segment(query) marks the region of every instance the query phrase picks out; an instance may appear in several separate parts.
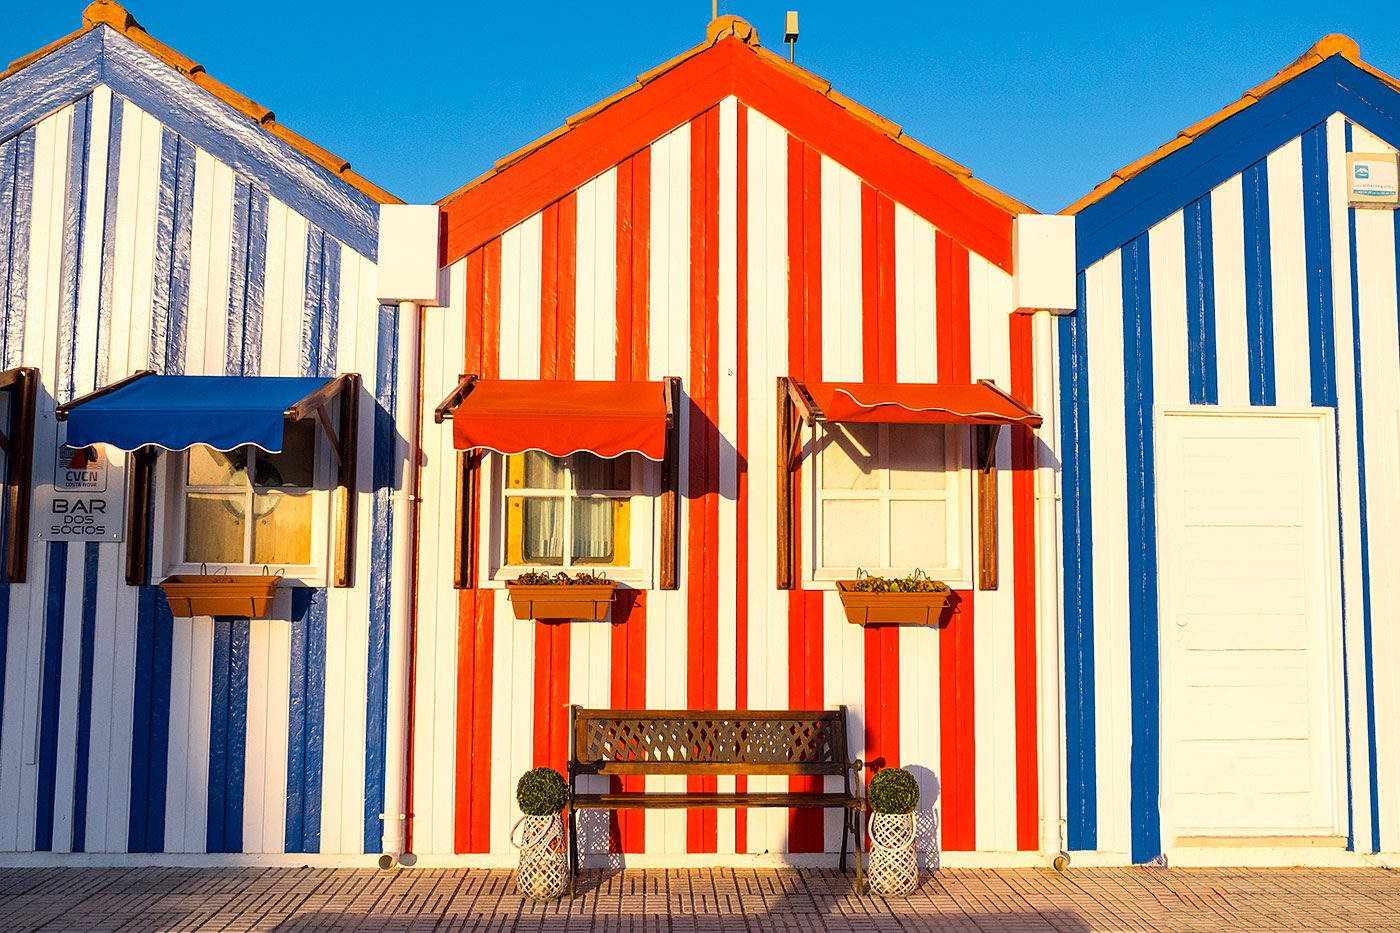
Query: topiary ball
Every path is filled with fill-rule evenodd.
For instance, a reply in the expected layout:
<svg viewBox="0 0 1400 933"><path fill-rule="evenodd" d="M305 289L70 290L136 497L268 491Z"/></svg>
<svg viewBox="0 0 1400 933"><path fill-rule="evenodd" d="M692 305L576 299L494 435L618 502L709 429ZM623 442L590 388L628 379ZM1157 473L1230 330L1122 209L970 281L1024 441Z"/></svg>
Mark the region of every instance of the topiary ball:
<svg viewBox="0 0 1400 933"><path fill-rule="evenodd" d="M522 775L517 785L517 800L522 813L532 816L547 816L557 814L562 811L568 800L569 790L566 781L558 771L548 767L540 767L531 770Z"/></svg>
<svg viewBox="0 0 1400 933"><path fill-rule="evenodd" d="M876 773L870 780L867 791L868 802L875 812L890 814L905 814L913 812L919 800L920 792L916 779L908 772L900 768L885 768Z"/></svg>

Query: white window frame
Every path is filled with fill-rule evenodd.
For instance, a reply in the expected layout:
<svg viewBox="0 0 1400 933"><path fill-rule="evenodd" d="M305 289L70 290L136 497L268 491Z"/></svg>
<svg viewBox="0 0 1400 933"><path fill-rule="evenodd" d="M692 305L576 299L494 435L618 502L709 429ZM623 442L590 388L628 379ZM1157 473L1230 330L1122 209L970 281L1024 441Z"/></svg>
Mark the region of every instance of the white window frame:
<svg viewBox="0 0 1400 933"><path fill-rule="evenodd" d="M973 581L972 558L975 529L971 505L973 500L970 428L960 424L945 425L945 486L943 491L890 490L887 466L877 467L881 485L875 490L824 490L823 485L823 456L829 430L825 422L817 425L803 472L803 532L805 543L805 586L811 589L834 589L837 580L855 579L858 569L874 575L904 576L919 570L955 589L972 587ZM890 566L826 567L820 564L823 535L823 500L828 499L867 499L881 502L881 527L871 532L878 537L883 563L889 560L889 505L891 501L938 498L941 494L947 502L949 567L894 567ZM888 464L889 425L879 424L879 463Z"/></svg>
<svg viewBox="0 0 1400 933"><path fill-rule="evenodd" d="M183 560L185 552L188 451L160 451L153 528L153 567L160 568L163 576L221 571L233 575L255 575L267 572L281 573L287 585L322 587L328 586L330 554L331 491L335 484L334 459L319 425L314 424L319 415L313 415L314 446L310 564L221 563L214 565Z"/></svg>
<svg viewBox="0 0 1400 933"><path fill-rule="evenodd" d="M506 489L506 455L492 452L481 460L482 490L489 490L489 497L482 504L482 533L489 536L488 545L483 550L485 588L497 588L527 572L601 573L619 583L638 589L648 589L652 586L656 557L655 542L658 538L656 500L660 493L661 465L638 454L632 454L632 490L625 495L612 491L597 494L596 498L627 499L631 502L630 515L629 564L625 566L593 564L507 564L507 492L511 496L565 497L566 541L571 541L572 509L568 506L574 492L570 484L563 489L540 490Z"/></svg>

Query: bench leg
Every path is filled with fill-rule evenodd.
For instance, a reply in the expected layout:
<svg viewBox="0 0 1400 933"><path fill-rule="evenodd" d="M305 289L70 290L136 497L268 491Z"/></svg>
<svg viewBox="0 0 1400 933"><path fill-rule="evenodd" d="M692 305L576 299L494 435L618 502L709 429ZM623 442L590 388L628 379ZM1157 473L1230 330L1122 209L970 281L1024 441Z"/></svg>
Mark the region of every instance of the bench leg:
<svg viewBox="0 0 1400 933"><path fill-rule="evenodd" d="M570 862L570 897L576 896L576 884L579 868L578 834L577 827L577 813L571 803L568 809Z"/></svg>
<svg viewBox="0 0 1400 933"><path fill-rule="evenodd" d="M856 847L855 856L857 880L857 894L864 896L866 891L864 867L865 843L865 812L861 809L854 812Z"/></svg>
<svg viewBox="0 0 1400 933"><path fill-rule="evenodd" d="M847 872L847 859L849 840L849 836L853 832L852 819L853 810L849 807L845 807L843 813L843 829L841 843L841 849L839 867L842 873Z"/></svg>

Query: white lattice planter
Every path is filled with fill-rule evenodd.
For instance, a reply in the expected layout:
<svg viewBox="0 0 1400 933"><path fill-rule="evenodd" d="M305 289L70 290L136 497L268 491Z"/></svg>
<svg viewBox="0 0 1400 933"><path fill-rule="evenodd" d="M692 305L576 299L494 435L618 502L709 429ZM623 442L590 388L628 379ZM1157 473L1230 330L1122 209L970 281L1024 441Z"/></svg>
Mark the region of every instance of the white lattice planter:
<svg viewBox="0 0 1400 933"><path fill-rule="evenodd" d="M877 812L872 814L869 823L870 848L867 873L871 889L884 896L906 896L917 887L918 875L915 845L915 827L913 814L894 814Z"/></svg>
<svg viewBox="0 0 1400 933"><path fill-rule="evenodd" d="M511 842L520 852L516 889L524 896L538 900L550 900L559 898L568 887L570 878L569 852L565 841L563 820L559 814L547 816L523 816L512 829Z"/></svg>

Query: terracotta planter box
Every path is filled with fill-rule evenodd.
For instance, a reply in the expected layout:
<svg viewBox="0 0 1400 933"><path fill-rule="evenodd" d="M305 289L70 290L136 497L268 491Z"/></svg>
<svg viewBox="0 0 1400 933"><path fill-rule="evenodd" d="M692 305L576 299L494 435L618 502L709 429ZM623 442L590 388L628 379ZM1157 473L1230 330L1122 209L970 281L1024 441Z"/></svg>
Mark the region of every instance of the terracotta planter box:
<svg viewBox="0 0 1400 933"><path fill-rule="evenodd" d="M616 584L585 585L547 584L548 585L507 583L507 590L515 617L520 620L537 619L581 619L599 621L607 619L616 588Z"/></svg>
<svg viewBox="0 0 1400 933"><path fill-rule="evenodd" d="M255 575L241 576L198 574L169 576L161 584L174 616L181 617L214 616L231 616L253 618L269 618L280 577L276 575Z"/></svg>
<svg viewBox="0 0 1400 933"><path fill-rule="evenodd" d="M951 596L950 589L939 592L893 593L863 592L851 589L855 581L838 581L838 592L849 622L859 625L896 624L937 626Z"/></svg>

